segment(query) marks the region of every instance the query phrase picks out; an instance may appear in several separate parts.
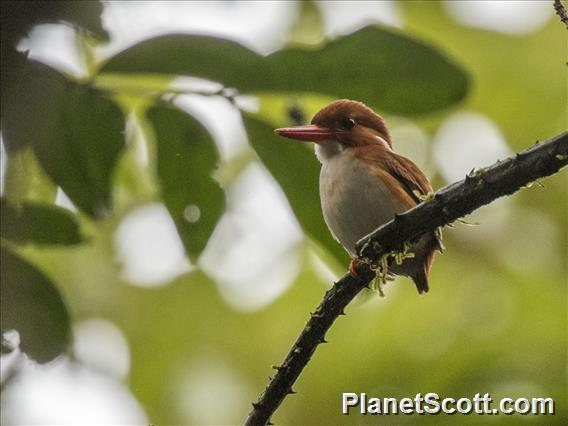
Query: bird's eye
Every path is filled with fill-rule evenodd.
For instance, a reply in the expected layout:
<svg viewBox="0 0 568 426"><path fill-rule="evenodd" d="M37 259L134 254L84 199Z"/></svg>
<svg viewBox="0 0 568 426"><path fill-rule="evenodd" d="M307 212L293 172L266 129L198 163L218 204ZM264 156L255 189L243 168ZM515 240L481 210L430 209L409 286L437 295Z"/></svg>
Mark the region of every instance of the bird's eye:
<svg viewBox="0 0 568 426"><path fill-rule="evenodd" d="M347 130L353 129L355 127L356 123L357 122L353 119L348 117L344 118L343 118L340 123L341 127Z"/></svg>

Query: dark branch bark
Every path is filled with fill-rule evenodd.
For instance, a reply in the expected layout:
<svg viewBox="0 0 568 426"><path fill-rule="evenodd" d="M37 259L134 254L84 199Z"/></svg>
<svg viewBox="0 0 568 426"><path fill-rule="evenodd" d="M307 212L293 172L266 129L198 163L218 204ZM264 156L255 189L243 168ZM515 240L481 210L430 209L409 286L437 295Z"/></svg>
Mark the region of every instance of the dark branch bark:
<svg viewBox="0 0 568 426"><path fill-rule="evenodd" d="M371 244L365 244L367 237L356 245L363 258L375 259L392 250L399 250L401 242L411 240L426 232L450 223L462 217L502 196L509 195L526 185L540 178L553 174L568 163L567 149L568 143L568 131L564 133L544 143L540 143L504 161L500 161L487 168L473 170L461 181L445 187L435 193L432 200L425 202L403 214L395 217L393 226L384 226L369 235Z"/></svg>
<svg viewBox="0 0 568 426"><path fill-rule="evenodd" d="M447 225L502 196L509 195L540 178L552 175L568 164L568 132L565 132L544 143L540 143L504 161L500 161L487 168L474 170L468 174L464 180L447 186L436 192L430 200L424 202L381 227L360 241L357 245L361 258L375 262L385 254L400 249L406 241L410 241L441 226ZM245 423L247 425L265 425L287 395L293 393L292 387L320 343L324 343L326 333L338 316L343 314L345 308L362 289L368 286L374 275L366 264L362 263L358 270L360 278L354 278L347 274L342 278L328 291L289 352L281 366L274 367L277 371L253 407Z"/></svg>
<svg viewBox="0 0 568 426"><path fill-rule="evenodd" d="M568 29L568 15L566 10L564 6L561 1L562 0L555 0L554 3L554 7L557 14L560 18L560 19L565 25Z"/></svg>

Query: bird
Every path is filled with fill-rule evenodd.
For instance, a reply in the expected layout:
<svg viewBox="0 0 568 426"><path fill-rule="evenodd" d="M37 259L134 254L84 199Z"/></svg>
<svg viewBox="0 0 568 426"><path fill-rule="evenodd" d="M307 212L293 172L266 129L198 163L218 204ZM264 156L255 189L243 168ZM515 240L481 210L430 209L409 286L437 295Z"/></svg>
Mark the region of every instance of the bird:
<svg viewBox="0 0 568 426"><path fill-rule="evenodd" d="M425 196L433 191L431 183L418 166L409 159L393 151L391 135L383 117L361 102L342 98L331 103L315 114L310 125L297 126L275 129L276 135L295 140L316 143L315 153L321 165L319 184L320 200L324 219L333 237L344 247L352 258L349 268L351 276L357 276L357 263L356 242L400 214L419 204ZM388 267L389 274L406 276L412 279L419 294L427 293L429 289L429 275L435 252L443 249L441 229L420 236L410 249L414 256L403 259L401 263L391 261Z"/></svg>

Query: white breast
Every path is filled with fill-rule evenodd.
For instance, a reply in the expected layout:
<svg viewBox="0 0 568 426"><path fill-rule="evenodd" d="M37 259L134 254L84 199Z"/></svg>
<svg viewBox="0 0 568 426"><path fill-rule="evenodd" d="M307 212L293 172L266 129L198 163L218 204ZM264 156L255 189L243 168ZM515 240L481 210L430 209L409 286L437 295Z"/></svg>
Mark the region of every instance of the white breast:
<svg viewBox="0 0 568 426"><path fill-rule="evenodd" d="M391 199L392 195L384 183L376 178L360 160L350 155L349 151L338 148L332 153L319 149L317 153L322 165L320 176L320 198L325 221L336 240L340 242L351 255L355 256L355 245L358 240L368 234L381 225L391 220L396 212L396 208Z"/></svg>

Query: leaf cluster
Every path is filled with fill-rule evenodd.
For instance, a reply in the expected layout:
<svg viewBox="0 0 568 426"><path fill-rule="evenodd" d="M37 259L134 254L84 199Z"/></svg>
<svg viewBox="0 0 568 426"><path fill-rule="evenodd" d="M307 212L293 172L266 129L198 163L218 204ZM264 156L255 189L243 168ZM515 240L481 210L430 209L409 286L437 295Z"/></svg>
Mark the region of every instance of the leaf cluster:
<svg viewBox="0 0 568 426"><path fill-rule="evenodd" d="M362 100L385 113L409 115L428 113L451 106L465 97L469 79L463 68L439 50L416 39L385 27L369 26L348 35L310 45L293 44L265 57L234 41L217 37L187 34L169 34L145 40L91 66L87 78L77 78L29 58L27 53L17 52L17 43L36 24L61 21L75 26L84 57L93 57L89 43L103 43L107 35L100 23L101 3L49 2L4 2L2 6L2 134L7 153L8 167L2 204L2 332L13 328L20 332L23 350L39 362L49 361L66 349L70 333L70 314L52 279L25 258L25 248L31 246L73 247L88 244L93 227L117 220L128 208L147 200L163 201L175 224L188 257L195 262L203 251L225 208L225 189L216 178L220 167L231 167L221 162L214 135L199 120L177 106L174 79L180 76L196 77L218 83L221 88L204 95L226 98L240 114L252 149L281 186L305 233L334 259L343 263L347 256L330 237L319 211L317 180L319 167L314 156L299 144L281 143L272 133L273 126L305 121L311 104L322 104L318 99L347 98ZM239 95L250 95L282 103L290 114L276 117L261 111L253 113L238 109ZM148 165L133 160L134 145L141 143L138 132L149 155ZM73 213L56 205L56 193L64 193L78 210ZM204 93L188 90L180 94Z"/></svg>

